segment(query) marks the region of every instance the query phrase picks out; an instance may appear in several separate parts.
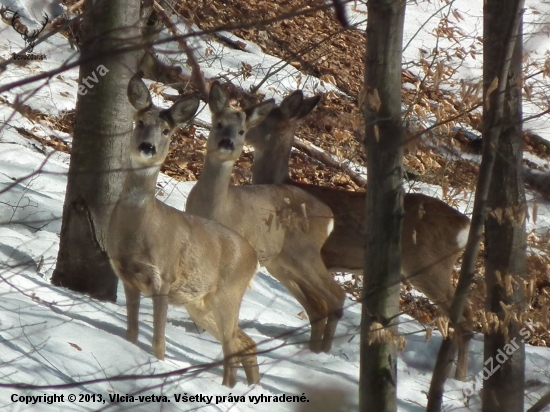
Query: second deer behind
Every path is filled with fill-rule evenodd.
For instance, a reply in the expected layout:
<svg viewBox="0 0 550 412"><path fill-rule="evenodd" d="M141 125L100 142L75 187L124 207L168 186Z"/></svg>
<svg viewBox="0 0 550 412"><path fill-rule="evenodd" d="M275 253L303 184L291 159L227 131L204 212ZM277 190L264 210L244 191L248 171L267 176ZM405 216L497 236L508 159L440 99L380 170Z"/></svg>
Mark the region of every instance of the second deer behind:
<svg viewBox="0 0 550 412"><path fill-rule="evenodd" d="M364 245L366 237L366 193L294 182L289 176L289 159L296 129L300 120L310 113L320 100L318 96L305 99L301 91L297 90L285 98L278 107L274 107L264 121L247 132L246 142L254 147L253 184L274 184L287 183L306 191L330 207L335 217L335 228L322 249L322 258L327 268L332 272L341 271L362 274L365 260ZM466 243L470 222L469 218L439 199L416 193L406 193L404 199L404 212L401 241L402 251L402 274L417 289L423 293L447 315L454 293L452 274L454 266ZM459 351L456 376L460 380L467 378L469 342L472 336L472 311L468 304L458 331L459 335L458 345Z"/></svg>
<svg viewBox="0 0 550 412"><path fill-rule="evenodd" d="M333 217L330 208L298 188L286 185L229 186L233 166L242 152L245 134L250 128L260 123L273 107L273 101L267 101L243 110L232 108L218 83L212 83L208 104L212 114L212 126L207 144L207 151L204 168L197 183L190 192L186 207L187 212L215 220L232 229L247 239L256 250L261 264L294 296L307 312L311 325L310 349L315 352L330 351L337 324L342 315L345 293L325 267L321 258L321 249L333 227Z"/></svg>

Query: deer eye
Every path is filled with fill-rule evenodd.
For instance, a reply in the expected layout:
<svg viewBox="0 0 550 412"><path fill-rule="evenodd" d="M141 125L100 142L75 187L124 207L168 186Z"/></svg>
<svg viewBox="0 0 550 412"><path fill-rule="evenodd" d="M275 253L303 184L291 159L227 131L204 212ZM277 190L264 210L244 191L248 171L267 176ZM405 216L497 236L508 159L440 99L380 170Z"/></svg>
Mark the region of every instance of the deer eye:
<svg viewBox="0 0 550 412"><path fill-rule="evenodd" d="M244 134L244 130L240 130L238 133L239 135L243 135Z"/></svg>
<svg viewBox="0 0 550 412"><path fill-rule="evenodd" d="M136 127L139 127L140 128L144 127L144 122L142 120L138 120L136 123Z"/></svg>
<svg viewBox="0 0 550 412"><path fill-rule="evenodd" d="M167 129L163 129L162 134L163 132L163 135L167 136L169 134L170 130L166 128Z"/></svg>
<svg viewBox="0 0 550 412"><path fill-rule="evenodd" d="M217 128L220 129L223 127L223 124L220 122L217 123Z"/></svg>

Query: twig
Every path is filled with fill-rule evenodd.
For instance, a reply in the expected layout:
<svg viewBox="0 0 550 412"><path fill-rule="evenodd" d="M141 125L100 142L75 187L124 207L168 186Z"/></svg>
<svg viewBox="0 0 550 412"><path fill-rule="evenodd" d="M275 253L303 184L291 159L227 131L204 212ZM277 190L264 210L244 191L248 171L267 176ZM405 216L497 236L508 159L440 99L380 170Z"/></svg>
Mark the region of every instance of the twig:
<svg viewBox="0 0 550 412"><path fill-rule="evenodd" d="M113 49L108 53L103 52L92 55L84 59L80 58L65 64L61 67L33 76L28 77L6 84L0 86L0 93L5 91L41 80L50 78L57 74L61 73L70 69L97 59L109 54L114 54L127 53L148 48L150 47L197 36L211 35L219 31L230 31L255 27L259 25L267 25L293 17L313 14L320 10L324 10L331 6L325 4L317 6L309 7L305 9L281 14L271 18L243 23L232 23L210 29L206 29L200 32L185 34L180 35L149 42L144 42L140 44L134 44ZM4 70L7 65L13 62L13 58L0 63L0 73ZM40 37L36 44L44 38Z"/></svg>
<svg viewBox="0 0 550 412"><path fill-rule="evenodd" d="M194 87L199 91L201 99L208 102L208 89L207 82L194 55L192 50L185 41L181 38L181 34L175 24L156 0L154 2L154 9L157 14L168 30L173 34L181 48L185 51L187 58L187 64L192 68L191 81Z"/></svg>
<svg viewBox="0 0 550 412"><path fill-rule="evenodd" d="M544 410L549 404L550 406L550 391L549 391L538 400L527 412L540 412Z"/></svg>
<svg viewBox="0 0 550 412"><path fill-rule="evenodd" d="M479 251L486 214L488 196L496 155L496 151L503 123L505 90L509 87L508 75L522 15L524 0L516 0L512 7L515 7L514 16L507 29L505 37L503 53L499 62L501 66L497 74L498 85L496 89L488 92L484 103L490 102L491 105L484 120L486 124L483 137L484 143L482 158L476 190L471 224L460 273L459 280L449 312L450 326L458 325L466 307L470 288L475 275L475 265ZM455 347L450 336L443 340L439 350L429 390L427 412L437 412L441 411L445 381L451 366L451 361L454 355Z"/></svg>

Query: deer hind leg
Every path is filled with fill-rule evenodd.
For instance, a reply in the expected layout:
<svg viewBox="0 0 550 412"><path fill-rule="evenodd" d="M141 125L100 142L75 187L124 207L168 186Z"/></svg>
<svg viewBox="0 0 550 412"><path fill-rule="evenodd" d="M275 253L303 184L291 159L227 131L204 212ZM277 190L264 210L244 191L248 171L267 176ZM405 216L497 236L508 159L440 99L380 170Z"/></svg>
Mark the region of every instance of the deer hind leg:
<svg viewBox="0 0 550 412"><path fill-rule="evenodd" d="M124 289L126 301L127 317L127 334L126 339L130 342L135 344L137 341L139 329L138 316L139 318L140 296L140 291L136 288L129 284L125 282L123 282Z"/></svg>
<svg viewBox="0 0 550 412"><path fill-rule="evenodd" d="M229 387L234 387L237 380L236 374L237 362L236 357L231 355L236 352L236 346L231 344L231 338L236 338L236 334L232 336L219 327L219 323L215 318L212 307L207 296L197 302L187 303L185 307L193 321L208 332L222 344L222 349L224 357L223 366L223 379L222 384Z"/></svg>
<svg viewBox="0 0 550 412"><path fill-rule="evenodd" d="M464 312L464 318L457 329L457 335L458 357L455 375L455 379L463 381L467 380L468 376L469 350L471 341L474 335L473 330L473 320L474 314L469 301L467 303Z"/></svg>
<svg viewBox="0 0 550 412"><path fill-rule="evenodd" d="M256 253L250 248L252 255L248 258L241 257L234 270L228 272L224 282L220 289L223 292L213 296L212 303L214 314L219 330L223 330L226 335L236 335L236 339L231 340L231 344L236 344L236 349L228 349L228 355L233 357L237 356L237 360L241 363L245 371L249 386L260 382L259 368L257 360L257 355L256 344L245 332L240 329L238 324L240 308L244 294L252 279L259 269Z"/></svg>
<svg viewBox="0 0 550 412"><path fill-rule="evenodd" d="M298 262L302 273L309 271L308 279L310 283L310 287L321 297L327 307L327 318L326 325L323 337L323 343L322 348L323 352L329 352L336 332L337 325L343 315L343 310L346 294L340 285L335 280L332 274L326 268L320 256L320 248L318 249L309 251L307 259L303 259Z"/></svg>
<svg viewBox="0 0 550 412"><path fill-rule="evenodd" d="M320 274L320 282L315 285L317 293L321 295L327 306L327 320L323 336L322 349L323 352L328 352L331 350L332 344L336 331L337 325L343 315L343 308L346 294L342 288L334 279L332 274L325 270L324 265L318 267L316 273Z"/></svg>
<svg viewBox="0 0 550 412"><path fill-rule="evenodd" d="M429 298L432 302L438 306L440 310L444 315L448 316L455 290L452 284L452 271L457 258L456 253L433 264L424 264L426 265L409 274L407 278L411 284ZM468 359L470 342L473 336L473 312L468 302L456 331L455 350L458 349L458 357L455 378L461 380L466 380L468 372Z"/></svg>
<svg viewBox="0 0 550 412"><path fill-rule="evenodd" d="M329 309L329 314L327 324L325 328L325 333L323 337L323 352L328 352L332 349L332 344L336 331L337 325L340 320L343 316L343 309L345 298L345 293L338 283L334 282L336 286L334 289L336 293L332 296L330 296L334 302Z"/></svg>
<svg viewBox="0 0 550 412"><path fill-rule="evenodd" d="M316 352L326 352L330 351L338 322L343 317L343 307L345 299L345 292L334 279L331 273L328 272L320 256L320 249L312 250L303 249L300 253L285 254L285 263L293 273L298 284L313 310L317 315L317 319L312 319L321 325L320 330L322 330L322 340L315 342Z"/></svg>
<svg viewBox="0 0 550 412"><path fill-rule="evenodd" d="M237 337L239 342L240 352L243 355L240 357L240 361L245 371L247 381L249 385L258 384L260 381L259 368L257 360L256 349L256 345L254 341L243 331L239 327Z"/></svg>
<svg viewBox="0 0 550 412"><path fill-rule="evenodd" d="M312 301L309 296L313 295L303 280L296 276L292 270L288 270L280 264L273 262L265 266L270 274L279 281L300 304L304 309L308 316L311 327L311 334L309 344L309 349L315 353L319 353L323 351L323 337L325 330L326 316L322 314L327 309L319 309L319 305Z"/></svg>
<svg viewBox="0 0 550 412"><path fill-rule="evenodd" d="M238 326L238 312L240 301L236 305L227 305L228 298L224 292L221 297L217 294L210 294L199 302L188 303L185 306L192 319L221 343L224 359L222 384L229 387L234 387L236 383L238 363L242 363L246 373L249 384L259 383L259 370L256 355L256 346L253 340L246 335Z"/></svg>

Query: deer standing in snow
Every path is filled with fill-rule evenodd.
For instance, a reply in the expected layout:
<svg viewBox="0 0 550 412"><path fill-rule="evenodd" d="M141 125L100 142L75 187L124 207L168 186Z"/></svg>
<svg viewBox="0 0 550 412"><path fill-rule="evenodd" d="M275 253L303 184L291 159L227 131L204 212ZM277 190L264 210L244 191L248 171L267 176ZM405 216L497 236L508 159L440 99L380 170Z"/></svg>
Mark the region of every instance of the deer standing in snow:
<svg viewBox="0 0 550 412"><path fill-rule="evenodd" d="M334 188L293 182L289 174L289 159L298 122L311 112L320 100L319 96L305 99L302 92L297 90L285 98L278 107L274 107L261 123L247 131L246 142L254 147L253 184L290 184L311 194L329 206L334 215L335 226L322 250L322 258L327 268L332 272L341 271L362 274L365 256L364 251L366 211L366 193L348 191ZM441 309L444 314L448 314L454 294L452 282L452 269L466 244L470 222L469 218L440 200L426 195L409 193L405 195L401 242L402 248L402 274L416 289L420 291ZM458 361L456 371L457 379L466 380L468 368L468 350L473 328L472 311L468 304L458 331Z"/></svg>
<svg viewBox="0 0 550 412"><path fill-rule="evenodd" d="M165 332L168 304L184 306L193 320L221 342L224 356L223 384L230 387L235 386L237 364L242 362L249 384L260 383L255 344L238 326L238 317L243 294L259 267L255 250L244 238L216 222L187 214L166 205L155 198L155 188L158 174L168 152L171 136L176 127L192 118L198 108L199 100L193 96L181 99L165 111L154 106L148 89L138 76L134 76L128 84L128 97L135 110L135 127L131 138L129 168L122 194L113 211L107 235L108 252L115 271L123 283L127 308L127 339L135 344L138 334L138 316L141 293L153 298L153 353L159 359L165 359Z"/></svg>
<svg viewBox="0 0 550 412"><path fill-rule="evenodd" d="M331 347L337 324L342 315L345 293L325 267L321 258L321 249L333 227L333 218L330 209L314 197L299 189L288 185L263 185L233 186L229 184L233 166L242 152L246 130L260 123L273 107L273 101L269 100L243 110L232 108L219 84L215 81L210 88L209 105L212 115L212 127L207 141L205 165L198 181L189 194L186 206L186 212L215 220L232 229L247 239L256 250L261 264L290 292L305 309L311 324L310 349L315 352L328 352Z"/></svg>

